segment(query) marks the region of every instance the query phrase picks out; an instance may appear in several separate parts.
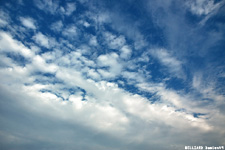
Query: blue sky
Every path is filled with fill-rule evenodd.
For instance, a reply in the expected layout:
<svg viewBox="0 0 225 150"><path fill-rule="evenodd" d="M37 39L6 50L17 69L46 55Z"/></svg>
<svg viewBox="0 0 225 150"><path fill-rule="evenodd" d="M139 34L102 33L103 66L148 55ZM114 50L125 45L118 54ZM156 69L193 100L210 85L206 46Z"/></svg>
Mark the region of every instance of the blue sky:
<svg viewBox="0 0 225 150"><path fill-rule="evenodd" d="M15 149L20 150L70 149L83 150L150 150L174 150L184 149L185 145L220 146L225 145L225 59L225 1L221 0L138 0L125 0L121 1L95 0L91 1L85 0L60 0L1 0L0 5L0 133L0 148L7 150Z"/></svg>

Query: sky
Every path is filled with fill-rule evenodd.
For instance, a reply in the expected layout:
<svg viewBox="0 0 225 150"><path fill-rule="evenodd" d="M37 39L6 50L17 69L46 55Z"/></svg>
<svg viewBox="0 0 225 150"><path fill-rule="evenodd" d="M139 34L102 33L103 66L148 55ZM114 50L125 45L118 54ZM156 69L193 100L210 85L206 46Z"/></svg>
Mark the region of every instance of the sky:
<svg viewBox="0 0 225 150"><path fill-rule="evenodd" d="M9 150L127 150L180 150L187 146L225 146L225 0L217 0L104 0L0 0L0 149Z"/></svg>

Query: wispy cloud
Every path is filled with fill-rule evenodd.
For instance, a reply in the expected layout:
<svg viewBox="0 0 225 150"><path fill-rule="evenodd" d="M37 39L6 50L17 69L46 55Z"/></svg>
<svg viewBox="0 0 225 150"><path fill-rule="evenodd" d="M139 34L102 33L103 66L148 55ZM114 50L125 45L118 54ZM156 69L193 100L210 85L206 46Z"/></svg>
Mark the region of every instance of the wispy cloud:
<svg viewBox="0 0 225 150"><path fill-rule="evenodd" d="M152 49L154 50L150 50L151 55L159 60L161 64L167 67L168 67L169 71L170 72L174 74L176 76L180 78L181 78L185 77L183 75L182 66L182 62L180 61L170 54L169 53L166 49Z"/></svg>
<svg viewBox="0 0 225 150"><path fill-rule="evenodd" d="M201 28L196 20L191 20L188 15L187 9L198 16L209 15L217 9L207 8L218 4L200 1L195 4L179 2L169 0L165 2L152 0L147 2L139 1L134 4L126 0L122 2L112 1L104 1L86 2L82 0L74 2L33 0L31 3L37 7L26 6L26 3L18 7L19 15L9 13L8 18L0 14L0 18L3 22L0 30L0 111L0 143L4 149L32 149L37 150L45 148L54 149L69 149L106 150L117 150L122 148L126 150L147 149L151 148L157 150L183 149L185 145L224 145L225 123L217 120L225 120L223 91L219 91L217 77L213 73L216 62L220 63L221 45L217 45L224 32L219 25L218 30L222 32L220 37L213 40L209 36L212 30ZM5 8L10 12L14 12L9 4L5 2ZM220 65L220 76L223 76L223 66ZM207 42L202 49L199 43L204 43L207 37ZM198 10L194 8L199 6L204 10ZM34 12L27 17L27 12ZM193 24L199 27L194 29ZM213 29L216 38L217 32ZM213 51L209 50L213 47ZM212 67L204 67L208 65Z"/></svg>
<svg viewBox="0 0 225 150"><path fill-rule="evenodd" d="M53 14L57 13L57 11L59 7L58 1L51 0L47 1L41 0L33 0L35 5L40 9L46 12L51 12L49 13Z"/></svg>
<svg viewBox="0 0 225 150"><path fill-rule="evenodd" d="M89 44L93 46L97 46L98 44L98 42L96 36L91 36L90 41L89 39Z"/></svg>
<svg viewBox="0 0 225 150"><path fill-rule="evenodd" d="M66 10L65 14L69 16L70 15L76 10L76 3L67 3Z"/></svg>
<svg viewBox="0 0 225 150"><path fill-rule="evenodd" d="M50 27L53 31L57 31L58 32L62 30L63 26L63 24L61 20L56 22L54 22L53 25L52 23Z"/></svg>
<svg viewBox="0 0 225 150"><path fill-rule="evenodd" d="M124 37L122 36L117 37L111 33L109 32L105 32L103 35L106 40L109 47L109 48L113 49L117 49L117 50L121 48L125 43L126 41Z"/></svg>
<svg viewBox="0 0 225 150"><path fill-rule="evenodd" d="M63 30L62 34L67 37L71 39L72 39L76 38L78 34L78 30L75 25L71 25L67 27Z"/></svg>
<svg viewBox="0 0 225 150"><path fill-rule="evenodd" d="M192 13L198 15L207 15L214 11L216 9L218 9L218 6L219 8L222 2L218 2L217 4L214 0L199 0L197 1L193 0L191 1L187 1L186 3L187 7L189 7Z"/></svg>
<svg viewBox="0 0 225 150"><path fill-rule="evenodd" d="M33 36L33 38L37 44L38 44L44 47L49 48L50 47L49 42L49 38L40 32L37 33L37 34Z"/></svg>
<svg viewBox="0 0 225 150"><path fill-rule="evenodd" d="M6 26L9 22L10 18L9 20L9 15L3 11L1 9L0 11L0 28L2 26Z"/></svg>
<svg viewBox="0 0 225 150"><path fill-rule="evenodd" d="M24 26L31 29L36 29L35 22L32 18L28 18L20 17L20 20L23 26Z"/></svg>

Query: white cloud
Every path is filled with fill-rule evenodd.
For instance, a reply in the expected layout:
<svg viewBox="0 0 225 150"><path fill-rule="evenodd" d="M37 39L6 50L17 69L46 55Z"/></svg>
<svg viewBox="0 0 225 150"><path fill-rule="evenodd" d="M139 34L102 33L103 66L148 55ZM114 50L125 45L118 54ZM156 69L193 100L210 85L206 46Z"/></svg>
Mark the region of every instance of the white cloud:
<svg viewBox="0 0 225 150"><path fill-rule="evenodd" d="M101 79L99 73L93 69L88 69L87 74L88 72L88 75L93 79L101 80L99 79Z"/></svg>
<svg viewBox="0 0 225 150"><path fill-rule="evenodd" d="M4 27L4 26L8 25L8 24L10 20L9 15L5 12L1 10L0 11L0 27Z"/></svg>
<svg viewBox="0 0 225 150"><path fill-rule="evenodd" d="M177 110L181 110L184 109L186 113L197 113L208 114L206 115L207 117L210 113L209 110L216 106L214 106L209 103L207 103L201 99L196 100L196 97L191 94L186 94L182 91L177 91L170 89L166 88L166 86L162 83L155 84L153 83L147 83L141 82L143 83L138 83L136 86L141 90L146 91L159 97L158 102L172 107ZM214 105L216 104L215 102Z"/></svg>
<svg viewBox="0 0 225 150"><path fill-rule="evenodd" d="M72 70L64 69L57 73L57 77L63 80L66 85L70 87L77 86L81 87L87 91L87 95L91 95L94 94L91 99L87 97L87 102L80 100L83 98L80 96L71 96L71 102L73 102L75 108L79 111L85 113L87 107L89 109L89 105L95 106L101 110L102 106L108 103L112 104L115 108L114 109L121 109L145 121L152 121L156 122L157 118L161 120L165 123L173 126L175 121L177 127L181 130L184 124L188 123L185 121L191 120L190 127L195 127L200 128L204 130L209 130L211 127L204 122L204 120L198 119L191 116L182 112L176 112L174 108L166 106L163 104L157 104L151 105L146 99L141 97L137 95L131 95L120 89L113 83L103 82L96 83L92 81L85 81L81 74L77 72ZM109 127L111 128L114 123L114 126L116 122L111 124L112 117L110 122L106 120L98 121L92 125L102 130ZM107 111L103 113L108 118L111 112ZM98 110L95 110L97 116L93 116L94 118L99 117ZM173 120L169 122L166 122L167 119ZM175 97L171 97L172 100ZM187 116L184 119L183 116ZM107 105L103 107L108 107ZM150 116L149 114L154 114ZM123 120L128 120L124 118ZM112 109L111 106L109 109ZM86 116L85 114L82 115Z"/></svg>
<svg viewBox="0 0 225 150"><path fill-rule="evenodd" d="M76 3L67 3L66 8L65 14L68 16L72 14L76 9Z"/></svg>
<svg viewBox="0 0 225 150"><path fill-rule="evenodd" d="M89 41L89 44L93 46L97 46L98 44L98 42L96 36L92 36Z"/></svg>
<svg viewBox="0 0 225 150"><path fill-rule="evenodd" d="M97 22L101 24L108 22L110 22L110 18L109 14L101 12L101 13L97 15L97 18L95 15L96 19L95 17L96 21Z"/></svg>
<svg viewBox="0 0 225 150"><path fill-rule="evenodd" d="M118 58L119 56L115 53L110 53L112 54L100 55L97 59L98 64L100 67L104 67L105 66L110 68L106 70L104 69L105 70L101 69L98 69L98 73L99 71L101 75L106 78L112 78L118 75L122 70L123 66L119 63L118 62Z"/></svg>
<svg viewBox="0 0 225 150"><path fill-rule="evenodd" d="M187 1L186 4L186 6L190 9L193 14L200 15L207 15L209 14L220 7L223 2L215 3L214 0L190 0L192 1Z"/></svg>
<svg viewBox="0 0 225 150"><path fill-rule="evenodd" d="M8 23L4 20L0 18L0 26L6 26Z"/></svg>
<svg viewBox="0 0 225 150"><path fill-rule="evenodd" d="M136 84L145 82L145 78L144 78L143 74L139 73L140 72L135 72L123 71L121 75L127 80L129 84L135 84L136 86Z"/></svg>
<svg viewBox="0 0 225 150"><path fill-rule="evenodd" d="M0 50L6 52L14 52L19 54L25 57L25 58L29 58L33 56L34 54L31 50L26 47L20 42L16 40L14 40L12 36L8 33L6 32L0 31L0 46L1 44Z"/></svg>
<svg viewBox="0 0 225 150"><path fill-rule="evenodd" d="M102 77L108 79L113 78L116 76L107 70L103 69L98 69L96 70L100 73Z"/></svg>
<svg viewBox="0 0 225 150"><path fill-rule="evenodd" d="M163 65L168 67L169 71L175 75L176 76L180 78L185 78L184 74L183 73L182 66L182 62L180 61L169 53L166 49L154 49L150 50L151 55L159 60L162 65L163 63Z"/></svg>
<svg viewBox="0 0 225 150"><path fill-rule="evenodd" d="M197 89L200 88L202 80L202 75L200 74L195 74L193 78L192 85L193 87Z"/></svg>
<svg viewBox="0 0 225 150"><path fill-rule="evenodd" d="M124 59L129 59L131 55L132 51L129 46L126 45L124 46L120 49L121 52L120 57Z"/></svg>
<svg viewBox="0 0 225 150"><path fill-rule="evenodd" d="M94 20L93 26L97 27L95 28L99 28L98 24L99 25L101 25L105 23L109 23L111 20L110 15L112 15L108 13L103 11L88 11L86 14L86 16L92 20L93 22Z"/></svg>
<svg viewBox="0 0 225 150"><path fill-rule="evenodd" d="M135 49L137 49L138 50L143 48L149 44L145 41L145 40L144 36L137 31L134 32L138 32L134 34L134 37L132 37L134 40L135 41L134 44Z"/></svg>
<svg viewBox="0 0 225 150"><path fill-rule="evenodd" d="M124 45L126 41L124 37L122 36L120 36L112 40L109 44L110 47L116 49L123 46Z"/></svg>
<svg viewBox="0 0 225 150"><path fill-rule="evenodd" d="M79 2L83 4L89 1L87 0L79 0Z"/></svg>
<svg viewBox="0 0 225 150"><path fill-rule="evenodd" d="M211 104L205 102L202 98L183 91L176 91L165 87L164 81L156 83L152 81L151 76L145 67L150 63L149 52L144 53L138 58L130 60L132 53L132 49L139 49L145 46L144 37L140 35L138 31L133 30L128 32L138 36L133 36L134 41L134 45L127 45L126 40L128 36L124 37L123 35L116 36L109 32L103 34L106 43L100 40L99 33L95 36L85 35L88 45L81 45L77 42L75 47L72 42L65 40L65 37L76 37L79 31L79 25L67 26L63 31L63 25L61 20L52 24L51 29L58 32L62 31L64 38L58 42L54 38L38 32L33 36L33 40L38 44L47 48L52 48L51 51L45 52L36 46L32 46L30 49L6 32L0 32L0 64L0 93L1 97L0 108L1 129L8 129L5 131L0 130L0 145L16 145L10 149L24 149L24 146L33 148L35 143L39 146L35 150L46 144L53 149L70 149L74 147L78 149L99 150L115 150L124 148L124 150L149 149L158 149L162 150L177 149L181 149L186 145L194 145L198 144L205 145L219 143L224 144L224 123L217 120L224 120L224 96L216 94L211 86L204 87L203 78L200 73L193 76L193 88L198 89L204 94L203 98L207 97L215 99ZM168 68L171 73L177 75L178 77L182 76L182 62L165 49L155 49L150 52L152 56L159 60L160 63ZM25 65L21 66L17 65L16 61L4 54L8 52L21 55L30 59ZM109 82L103 80L108 80L112 81L116 77L121 78L124 87L128 88L127 84L132 85L137 88L136 94L131 93L122 88L117 83ZM44 10L53 13L57 13L58 8L58 3L53 1L43 2L41 8L45 9L53 7L53 10ZM99 22L98 27L93 24L101 32L101 23L105 23L111 19L108 15L99 15L93 14ZM119 51L99 55L99 51L92 51L101 47L102 43L107 48L116 49ZM60 7L61 11L70 15L74 12L67 13L67 8ZM193 113L204 113L196 118ZM142 92L149 94L153 96L141 96ZM127 31L133 28L122 25ZM25 43L29 45L34 45L34 43ZM138 53L133 51L134 55Z"/></svg>
<svg viewBox="0 0 225 150"><path fill-rule="evenodd" d="M37 33L37 34L33 36L33 38L37 44L38 44L44 47L49 48L50 48L49 42L49 38L40 32Z"/></svg>
<svg viewBox="0 0 225 150"><path fill-rule="evenodd" d="M202 72L198 72L193 75L192 83L192 87L203 95L204 98L208 98L214 100L215 102L214 106L218 107L221 105L221 101L223 104L223 102L225 99L224 95L223 95L216 91L215 82L216 81L212 81L205 77L204 77Z"/></svg>
<svg viewBox="0 0 225 150"><path fill-rule="evenodd" d="M71 25L67 27L63 30L62 34L65 36L69 38L73 38L77 37L78 33L77 30L78 30L76 26L75 25Z"/></svg>
<svg viewBox="0 0 225 150"><path fill-rule="evenodd" d="M29 76L29 70L25 67L18 66L12 63L7 65L9 66L5 68L0 68L0 74L2 81L0 83L4 85L10 85L15 84L13 85L18 86L25 83L31 83L33 82L33 78Z"/></svg>
<svg viewBox="0 0 225 150"><path fill-rule="evenodd" d="M109 32L105 32L104 35L104 37L109 47L109 48L114 49L120 49L126 42L125 38L123 37L125 36L120 36L116 37L116 36Z"/></svg>
<svg viewBox="0 0 225 150"><path fill-rule="evenodd" d="M84 21L83 24L87 29L90 25L88 22Z"/></svg>
<svg viewBox="0 0 225 150"><path fill-rule="evenodd" d="M63 24L61 20L58 21L53 23L50 28L54 31L57 31L58 32L62 30L63 26Z"/></svg>
<svg viewBox="0 0 225 150"><path fill-rule="evenodd" d="M26 17L28 18L20 17L20 20L23 25L24 26L31 29L36 29L35 22L32 18Z"/></svg>
<svg viewBox="0 0 225 150"><path fill-rule="evenodd" d="M12 85L4 86L4 94L1 93L5 99L10 100L9 106L16 104L16 109L20 108L30 114L34 114L50 123L51 122L46 120L56 120L56 124L64 122L73 126L80 125L85 129L91 129L90 133L93 134L99 132L112 136L128 145L132 140L132 145L129 149L135 149L131 147L141 144L147 147L155 143L160 143L158 139L164 138L168 145L172 143L176 144L177 140L184 139L189 133L198 138L205 133L212 132L217 127L212 127L213 123L203 118L195 118L193 115L183 111L178 111L173 107L159 101L153 104L146 98L132 94L118 87L117 84L104 81L96 82L92 80L87 80L79 69L67 65L58 67L56 70L50 66L55 64L47 64L44 59L50 59L57 62L58 59L55 54L43 54L43 56L36 55L30 65L26 65L25 68L17 68L8 69L7 74L5 70L0 71L2 78L4 73L4 81L9 80L15 81L21 78L25 78L29 77L29 69L45 71L51 71L56 73L56 79L60 80L62 83L58 85L53 82L46 84L41 83L39 84L33 82L37 77L33 76L34 79L28 81L30 84L25 86L21 83L16 82ZM162 85L147 85L149 91L158 93L162 100L170 102L179 108L183 108L186 103L181 96L167 89ZM109 66L110 68L117 68L119 56L114 53L101 55L97 59L99 66ZM75 51L68 55L61 58L68 58L69 63L71 62L75 64L85 60L80 52ZM79 87L87 92L84 96L80 90L74 94L70 93L64 88L74 88ZM53 141L57 141L49 134L44 137ZM61 93L68 100L64 101L59 96ZM96 72L90 68L91 74ZM64 134L65 130L61 130L64 136L69 134ZM86 134L80 133L87 139ZM181 140L183 145L188 143ZM42 90L47 90L47 92L39 92ZM1 80L1 86L5 83ZM14 72L21 72L19 75ZM175 135L175 138L168 138ZM11 98L9 97L17 97L17 99ZM79 131L75 127L73 130ZM76 134L72 136L74 140ZM218 139L222 136L218 134ZM166 132L168 136L163 135ZM26 135L20 139L26 138ZM15 74L14 77L9 75ZM116 70L112 69L112 73ZM131 78L135 78L134 74ZM85 101L81 100L85 97ZM207 142L210 142L210 137ZM151 139L150 142L146 139ZM54 55L52 58L48 57ZM103 137L106 138L105 134Z"/></svg>
<svg viewBox="0 0 225 150"><path fill-rule="evenodd" d="M188 131L197 136L211 129L211 126L203 119L193 117L192 115L177 111L172 107L167 106L162 103L151 104L147 99L137 95L133 95L117 87L116 84L103 81L103 82L86 81L79 72L77 72L72 69L62 69L57 73L57 77L64 81L63 86L70 87L78 86L84 89L87 93L85 97L87 101L82 101L82 94L80 93L74 94L69 96L68 101L63 101L57 98L55 94L47 92L43 93L39 92L40 89L47 89L51 86L41 85L27 86L21 89L17 89L14 94L8 94L13 96L17 93L22 93L22 99L17 94L17 100L22 101L19 106L24 105L23 107L29 112L40 114L45 114L44 117L49 118L57 118L58 123L63 120L73 125L80 124L91 129L106 133L119 139L126 143L130 141L135 145L142 141L145 144L152 144L158 141L155 136L162 138L165 135L161 132L166 126L170 126L166 131L169 136L166 137L174 135L174 129L176 129L176 133L179 133L177 138L181 138L181 135ZM173 141L168 140L168 144L174 143L177 139L173 137ZM24 97L30 98L30 102L25 104L26 100ZM150 142L145 140L146 138L152 140ZM149 131L149 127L151 127L151 131ZM190 132L194 130L196 132ZM55 84L53 87L56 88Z"/></svg>
<svg viewBox="0 0 225 150"><path fill-rule="evenodd" d="M180 112L173 108L161 103L152 104L152 105L145 99L137 95L131 96L124 95L123 101L125 105L127 111L134 115L139 117L144 120L148 122L153 122L162 121L164 124L176 126L177 129L179 130L183 128L183 125L189 122L187 128L194 127L207 131L212 129L212 127L204 120L196 118L184 112ZM176 125L173 123L177 122L177 124ZM167 122L166 120L171 120Z"/></svg>
<svg viewBox="0 0 225 150"><path fill-rule="evenodd" d="M58 13L57 12L59 6L58 1L48 0L49 1L41 0L34 0L35 3L38 8L46 12L50 12L52 14Z"/></svg>
<svg viewBox="0 0 225 150"><path fill-rule="evenodd" d="M34 72L38 71L45 72L54 73L56 72L58 68L57 65L53 64L50 64L46 63L45 58L44 60L41 56L37 55L34 57L33 56L32 63L27 65L27 67L30 71Z"/></svg>
<svg viewBox="0 0 225 150"><path fill-rule="evenodd" d="M134 43L134 49L139 50L143 48L148 45L148 43L145 39L144 35L140 32L138 24L132 24L128 21L125 21L127 18L123 16L121 16L119 12L115 11L113 11L109 13L111 14L104 13L109 17L107 18L111 18L106 21L107 22L111 22L112 24L112 28L119 33L122 33L128 39L132 40Z"/></svg>

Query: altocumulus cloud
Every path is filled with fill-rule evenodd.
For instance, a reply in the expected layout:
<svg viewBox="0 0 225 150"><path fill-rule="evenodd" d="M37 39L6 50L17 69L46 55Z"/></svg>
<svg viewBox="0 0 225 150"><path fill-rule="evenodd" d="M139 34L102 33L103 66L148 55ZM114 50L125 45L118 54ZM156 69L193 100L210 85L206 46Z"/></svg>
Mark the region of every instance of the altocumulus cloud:
<svg viewBox="0 0 225 150"><path fill-rule="evenodd" d="M63 1L23 0L16 2L10 0L0 2L0 140L0 148L7 150L15 149L22 150L66 149L89 150L140 150L178 150L190 145L217 146L225 145L225 117L224 76L225 72L224 57L224 39L224 2L215 0L205 1L175 1L169 0L165 2L153 0L139 1L128 0L122 1L108 1L98 0L89 2L84 0Z"/></svg>

